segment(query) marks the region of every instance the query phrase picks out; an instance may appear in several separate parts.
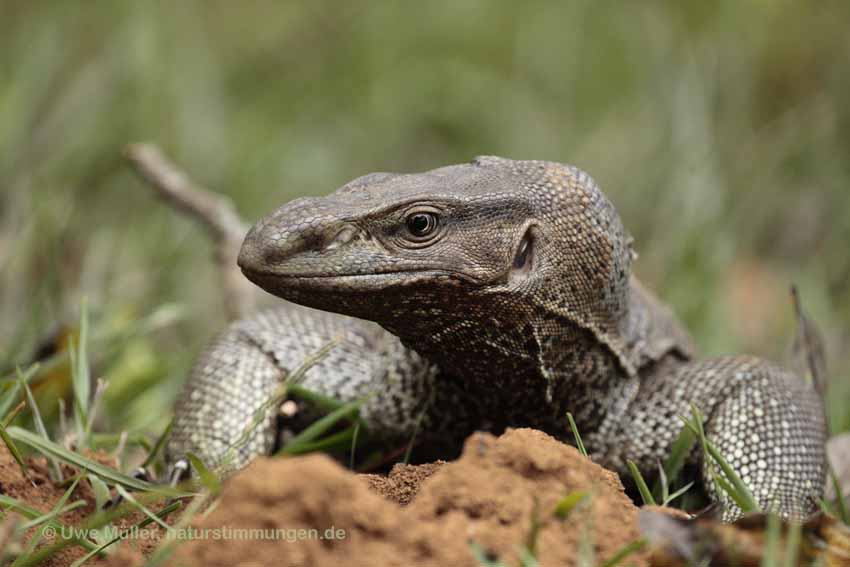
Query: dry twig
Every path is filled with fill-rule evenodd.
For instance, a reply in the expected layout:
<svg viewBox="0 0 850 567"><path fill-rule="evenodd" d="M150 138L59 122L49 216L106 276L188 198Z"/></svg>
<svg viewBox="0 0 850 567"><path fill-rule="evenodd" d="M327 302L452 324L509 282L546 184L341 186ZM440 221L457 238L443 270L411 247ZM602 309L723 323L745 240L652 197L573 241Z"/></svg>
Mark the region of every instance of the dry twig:
<svg viewBox="0 0 850 567"><path fill-rule="evenodd" d="M256 303L256 290L237 268L236 261L241 244L247 231L247 226L238 215L229 199L194 183L184 172L166 158L156 145L139 143L126 146L125 155L141 178L147 182L164 200L185 214L196 219L208 230L216 247L215 262L219 270L227 315L231 319L241 318L252 312Z"/></svg>

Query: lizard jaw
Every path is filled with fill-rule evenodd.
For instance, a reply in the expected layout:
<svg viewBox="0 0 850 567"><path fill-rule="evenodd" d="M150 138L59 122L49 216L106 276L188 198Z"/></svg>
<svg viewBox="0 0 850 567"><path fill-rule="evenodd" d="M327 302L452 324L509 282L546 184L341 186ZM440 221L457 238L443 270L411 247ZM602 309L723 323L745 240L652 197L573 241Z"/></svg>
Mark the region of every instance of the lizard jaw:
<svg viewBox="0 0 850 567"><path fill-rule="evenodd" d="M270 271L260 271L248 269L243 267L242 271L249 280L270 293L286 298L288 290L323 292L331 293L336 292L344 293L367 290L376 291L391 288L411 286L428 282L451 280L457 282L478 283L468 276L441 270L398 271L367 274L283 274Z"/></svg>

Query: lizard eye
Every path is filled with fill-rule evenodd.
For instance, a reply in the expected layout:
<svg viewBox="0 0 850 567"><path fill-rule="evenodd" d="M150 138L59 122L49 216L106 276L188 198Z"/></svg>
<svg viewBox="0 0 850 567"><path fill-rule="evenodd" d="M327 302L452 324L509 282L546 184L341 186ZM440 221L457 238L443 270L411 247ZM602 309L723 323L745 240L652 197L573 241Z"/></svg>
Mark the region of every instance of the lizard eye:
<svg viewBox="0 0 850 567"><path fill-rule="evenodd" d="M436 214L429 212L416 212L407 216L406 223L408 229L411 235L417 238L423 238L429 236L438 227L438 218Z"/></svg>

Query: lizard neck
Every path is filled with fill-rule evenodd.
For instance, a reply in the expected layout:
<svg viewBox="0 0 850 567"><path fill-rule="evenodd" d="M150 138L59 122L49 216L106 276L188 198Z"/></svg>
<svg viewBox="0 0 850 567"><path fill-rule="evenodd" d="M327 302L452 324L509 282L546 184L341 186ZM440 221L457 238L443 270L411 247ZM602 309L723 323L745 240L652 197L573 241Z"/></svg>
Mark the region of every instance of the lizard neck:
<svg viewBox="0 0 850 567"><path fill-rule="evenodd" d="M454 296L452 308L437 322L429 318L413 323L409 319L382 321L382 326L401 339L404 344L437 366L443 380L449 381L480 408L481 414L497 428L508 426L533 426L561 435L569 431L565 427L566 413L571 411L582 431L593 431L599 427L606 413L623 395L623 384L630 378L616 355L593 334L567 318L532 308L522 313L500 314L496 305L466 304ZM470 313L492 313L484 319Z"/></svg>
<svg viewBox="0 0 850 567"><path fill-rule="evenodd" d="M467 297L462 294L447 295L441 318L423 317L388 318L380 323L405 344L438 367L445 380L450 380L489 415L499 415L504 425L532 425L548 430L563 428L565 414L571 411L582 431L590 432L614 426L637 390L641 373L668 355L685 360L691 356L690 339L669 311L633 278L617 341L600 341L598 333L567 317L535 304L505 312L498 297ZM612 344L624 345L625 351L617 352ZM528 423L529 416L537 416L539 423ZM632 363L632 368L623 364L624 358Z"/></svg>

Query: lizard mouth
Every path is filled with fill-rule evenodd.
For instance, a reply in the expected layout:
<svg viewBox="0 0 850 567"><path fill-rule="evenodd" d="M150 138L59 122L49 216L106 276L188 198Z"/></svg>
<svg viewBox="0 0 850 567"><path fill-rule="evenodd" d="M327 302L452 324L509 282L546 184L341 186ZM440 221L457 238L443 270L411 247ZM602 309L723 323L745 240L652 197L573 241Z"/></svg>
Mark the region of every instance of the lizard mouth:
<svg viewBox="0 0 850 567"><path fill-rule="evenodd" d="M267 270L253 270L242 268L244 275L255 284L273 293L286 290L345 291L355 292L361 290L411 286L427 282L444 281L452 281L457 283L480 284L476 279L464 274L434 269L412 270L398 270L365 274L338 274L316 273L288 274Z"/></svg>

